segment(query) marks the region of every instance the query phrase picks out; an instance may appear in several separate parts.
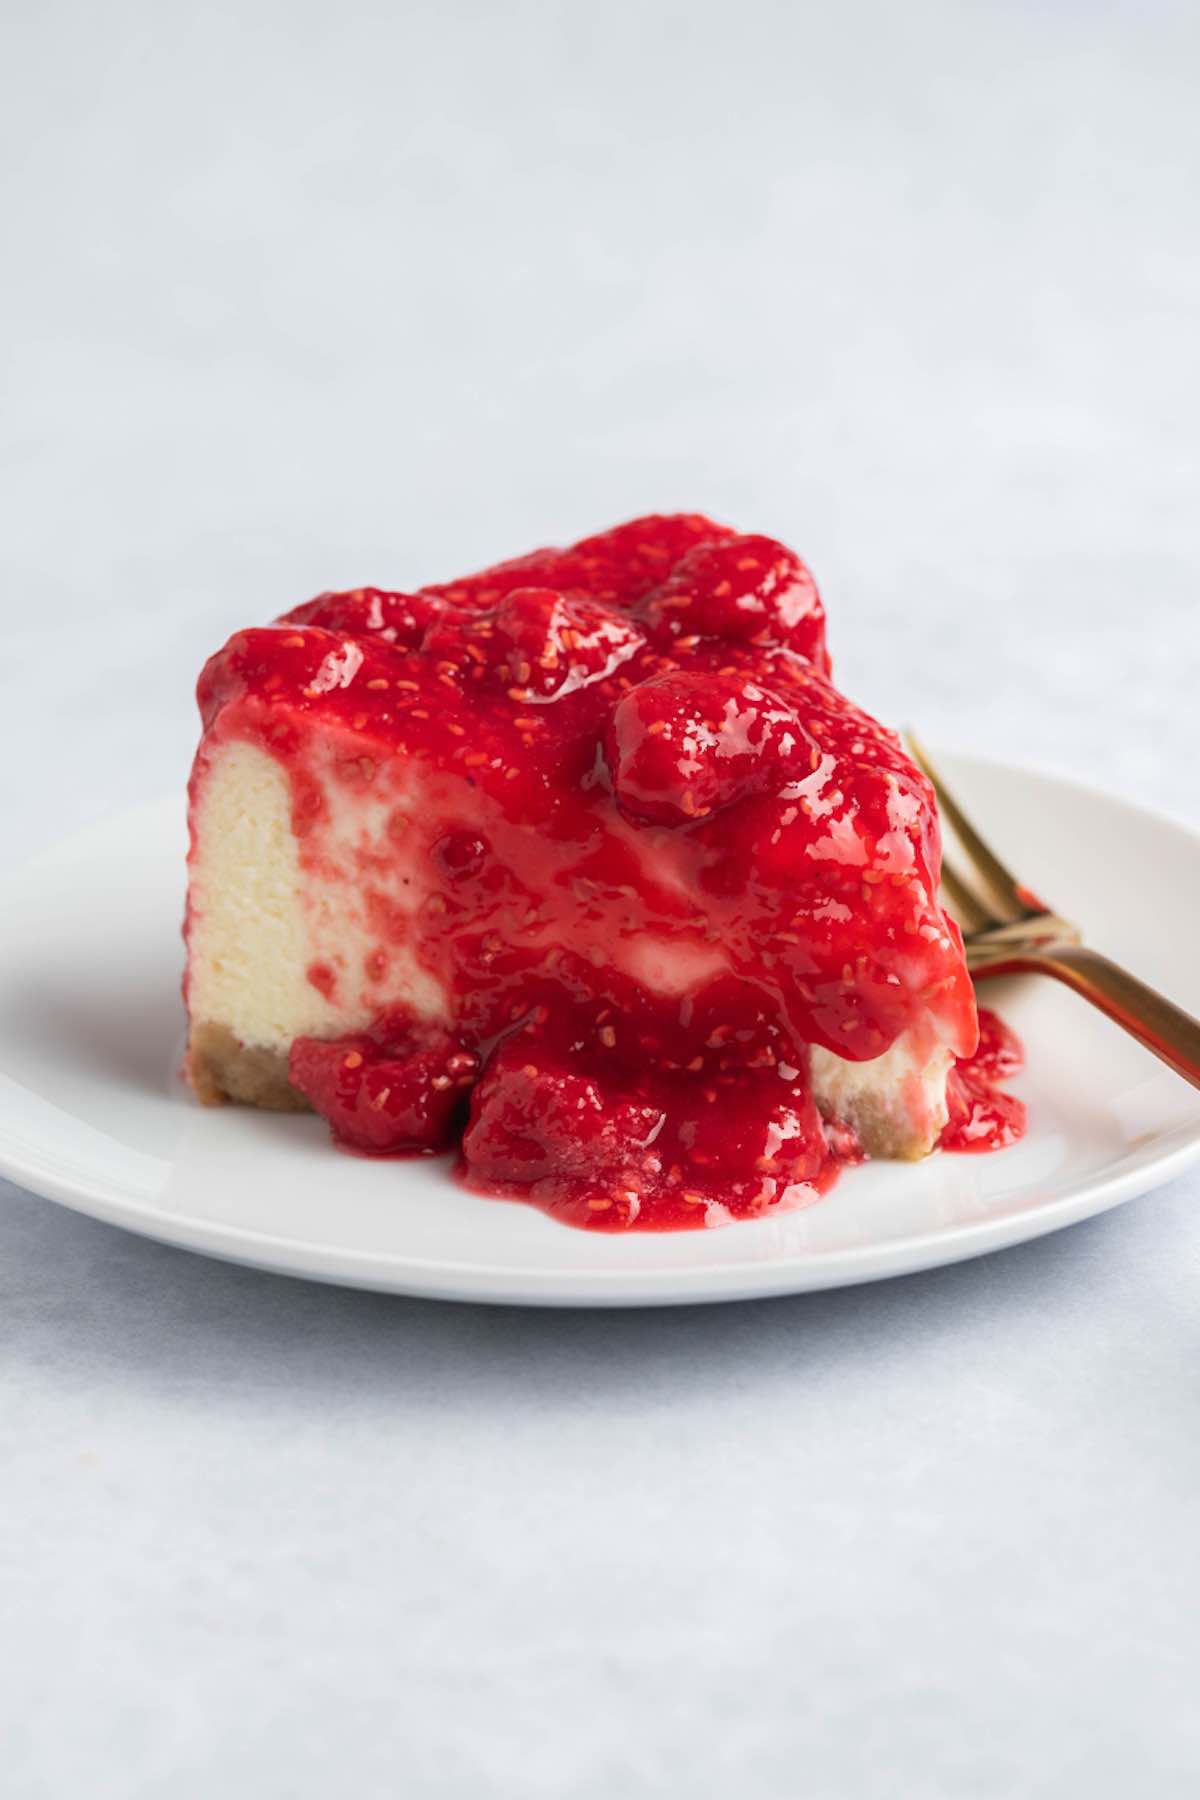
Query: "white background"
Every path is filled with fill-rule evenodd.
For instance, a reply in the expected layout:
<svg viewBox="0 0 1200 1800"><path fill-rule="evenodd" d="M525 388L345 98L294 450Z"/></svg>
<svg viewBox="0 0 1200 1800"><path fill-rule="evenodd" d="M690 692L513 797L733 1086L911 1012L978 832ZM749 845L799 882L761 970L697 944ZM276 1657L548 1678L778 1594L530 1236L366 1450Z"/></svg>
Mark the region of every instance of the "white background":
<svg viewBox="0 0 1200 1800"><path fill-rule="evenodd" d="M1200 16L1189 4L865 5L83 5L4 8L0 579L3 864L110 810L181 787L196 734L191 690L200 662L227 634L331 585L413 585L651 509L697 508L796 543L823 585L838 673L856 698L943 741L1062 769L1197 821L1200 661ZM15 1796L644 1796L983 1797L1194 1793L1198 1779L1200 1179L1105 1218L981 1263L845 1294L673 1314L533 1315L386 1300L237 1271L132 1239L0 1186L1 1769ZM1139 881L1113 845L1113 880Z"/></svg>

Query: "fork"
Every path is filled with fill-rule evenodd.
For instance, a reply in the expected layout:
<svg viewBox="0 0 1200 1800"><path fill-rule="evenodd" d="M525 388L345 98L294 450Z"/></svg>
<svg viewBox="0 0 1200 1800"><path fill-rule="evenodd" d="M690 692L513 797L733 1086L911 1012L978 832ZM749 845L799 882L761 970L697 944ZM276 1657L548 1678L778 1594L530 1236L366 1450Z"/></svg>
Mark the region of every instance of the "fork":
<svg viewBox="0 0 1200 1800"><path fill-rule="evenodd" d="M1085 946L1080 929L1044 904L1034 892L1016 879L977 831L911 732L905 734L911 755L932 784L942 818L950 824L966 862L959 866L944 858L942 870L943 892L962 928L968 968L977 982L994 976L1029 972L1050 975L1087 999L1194 1086L1200 1087L1200 1022L1105 956Z"/></svg>

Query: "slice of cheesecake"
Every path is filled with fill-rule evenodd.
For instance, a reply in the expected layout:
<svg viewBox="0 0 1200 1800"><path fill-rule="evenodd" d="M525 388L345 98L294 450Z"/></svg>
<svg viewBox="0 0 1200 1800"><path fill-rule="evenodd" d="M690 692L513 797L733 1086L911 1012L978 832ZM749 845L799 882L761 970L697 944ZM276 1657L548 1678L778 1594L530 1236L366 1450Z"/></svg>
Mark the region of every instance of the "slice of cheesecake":
<svg viewBox="0 0 1200 1800"><path fill-rule="evenodd" d="M604 1226L709 1222L809 1200L848 1154L917 1158L933 1148L945 1121L948 1071L975 1047L976 1015L958 932L938 906L939 838L931 790L893 737L831 686L822 605L806 567L780 543L684 515L641 519L564 550L543 550L460 581L407 594L368 589L322 596L269 627L240 632L207 664L198 687L204 730L192 777L187 985L191 1078L200 1098L323 1111L342 1141L370 1150L434 1150L463 1132L466 1169L481 1185L524 1194L574 1220Z"/></svg>

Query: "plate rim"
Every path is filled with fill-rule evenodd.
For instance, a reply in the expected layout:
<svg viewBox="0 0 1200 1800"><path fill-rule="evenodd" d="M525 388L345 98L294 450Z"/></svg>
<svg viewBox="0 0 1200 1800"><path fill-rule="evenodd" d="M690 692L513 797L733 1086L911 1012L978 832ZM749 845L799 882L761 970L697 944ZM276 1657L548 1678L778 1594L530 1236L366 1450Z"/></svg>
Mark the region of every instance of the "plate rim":
<svg viewBox="0 0 1200 1800"><path fill-rule="evenodd" d="M1041 1237L1104 1212L1170 1181L1200 1160L1200 1119L1175 1129L1181 1140L1031 1209L1017 1207L990 1217L816 1253L802 1251L673 1268L543 1268L339 1247L189 1213L168 1213L84 1175L70 1178L0 1134L0 1173L26 1191L88 1217L172 1247L265 1271L379 1292L475 1303L567 1308L684 1305L773 1297L859 1284L950 1265ZM1181 836L1200 851L1200 828L1170 813L1111 793L1096 784L1029 765L944 747L938 753L1015 777L1034 777L1082 793ZM45 847L0 878L0 899L97 830L142 813L163 813L178 797L163 796L109 813Z"/></svg>
<svg viewBox="0 0 1200 1800"><path fill-rule="evenodd" d="M552 1273L526 1266L463 1262L323 1246L226 1222L217 1224L191 1214L165 1214L136 1201L120 1199L83 1181L73 1184L10 1155L0 1138L0 1174L36 1197L153 1242L265 1272L400 1296L497 1305L610 1308L706 1304L775 1297L864 1284L951 1265L1035 1240L1105 1212L1168 1183L1200 1159L1200 1123L1191 1138L1147 1161L1037 1207L894 1239L810 1255L803 1253L673 1269L556 1269Z"/></svg>

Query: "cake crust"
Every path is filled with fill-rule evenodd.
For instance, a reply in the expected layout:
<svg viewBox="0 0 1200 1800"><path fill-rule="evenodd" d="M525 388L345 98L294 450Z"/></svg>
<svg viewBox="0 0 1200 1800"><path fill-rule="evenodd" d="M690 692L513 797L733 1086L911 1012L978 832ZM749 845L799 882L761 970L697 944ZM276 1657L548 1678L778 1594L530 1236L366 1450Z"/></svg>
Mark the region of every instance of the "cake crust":
<svg viewBox="0 0 1200 1800"><path fill-rule="evenodd" d="M240 1043L226 1025L209 1022L194 1023L189 1031L188 1074L199 1101L206 1106L217 1106L232 1101L277 1112L304 1112L313 1110L306 1098L289 1083L287 1056L277 1050Z"/></svg>

